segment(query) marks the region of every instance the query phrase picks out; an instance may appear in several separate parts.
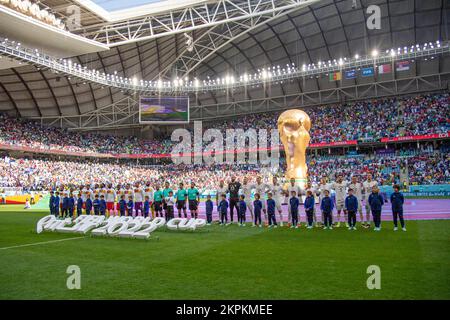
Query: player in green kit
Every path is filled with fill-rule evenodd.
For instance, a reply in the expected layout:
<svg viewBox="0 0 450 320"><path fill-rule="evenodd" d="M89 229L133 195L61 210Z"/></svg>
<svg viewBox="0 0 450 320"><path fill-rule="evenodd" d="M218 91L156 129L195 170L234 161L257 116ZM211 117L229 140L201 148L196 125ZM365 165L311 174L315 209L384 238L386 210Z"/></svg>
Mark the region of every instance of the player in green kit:
<svg viewBox="0 0 450 320"><path fill-rule="evenodd" d="M169 197L169 193L172 192L173 194L173 190L170 187L170 183L167 181L166 181L164 186L163 193L163 200L162 198L163 204L163 208L166 216L167 214L167 205L165 201L166 198Z"/></svg>
<svg viewBox="0 0 450 320"><path fill-rule="evenodd" d="M177 207L178 213L179 218L181 218L181 212L182 210L184 214L184 218L187 218L186 203L187 192L185 188L184 190L184 184L182 183L180 183L177 191L175 194Z"/></svg>
<svg viewBox="0 0 450 320"><path fill-rule="evenodd" d="M162 217L162 207L163 191L160 190L160 187L158 183L156 186L156 189L154 193L154 208L156 217Z"/></svg>
<svg viewBox="0 0 450 320"><path fill-rule="evenodd" d="M195 183L191 181L191 186L188 190L187 193L188 195L189 209L191 213L191 217L193 218L197 218L198 216L198 204L200 199L200 195L198 190L199 189L195 188Z"/></svg>

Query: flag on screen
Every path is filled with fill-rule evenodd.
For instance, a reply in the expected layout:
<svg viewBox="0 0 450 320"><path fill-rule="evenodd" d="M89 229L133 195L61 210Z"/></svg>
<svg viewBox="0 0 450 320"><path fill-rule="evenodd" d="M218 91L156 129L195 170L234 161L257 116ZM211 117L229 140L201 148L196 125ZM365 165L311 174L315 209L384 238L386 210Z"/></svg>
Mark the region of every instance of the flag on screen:
<svg viewBox="0 0 450 320"><path fill-rule="evenodd" d="M348 79L355 79L357 77L356 72L356 70L354 69L350 70L346 70L345 73L345 78Z"/></svg>
<svg viewBox="0 0 450 320"><path fill-rule="evenodd" d="M329 74L329 81L334 81L341 80L342 76L341 72L334 72Z"/></svg>
<svg viewBox="0 0 450 320"><path fill-rule="evenodd" d="M380 65L378 68L378 73L381 74L390 73L392 72L392 68L391 64L383 64L385 65Z"/></svg>
<svg viewBox="0 0 450 320"><path fill-rule="evenodd" d="M400 61L396 63L396 71L406 71L410 69L410 62L408 61Z"/></svg>
<svg viewBox="0 0 450 320"><path fill-rule="evenodd" d="M361 74L363 77L372 76L374 75L374 68L372 67L368 67L367 68L363 68L362 67Z"/></svg>

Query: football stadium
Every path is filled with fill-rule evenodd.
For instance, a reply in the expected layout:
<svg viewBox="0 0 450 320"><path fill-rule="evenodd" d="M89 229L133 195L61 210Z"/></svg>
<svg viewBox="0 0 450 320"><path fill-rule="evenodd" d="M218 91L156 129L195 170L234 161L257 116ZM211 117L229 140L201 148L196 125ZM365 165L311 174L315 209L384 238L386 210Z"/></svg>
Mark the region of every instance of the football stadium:
<svg viewBox="0 0 450 320"><path fill-rule="evenodd" d="M5 300L261 300L256 313L270 312L269 300L450 300L450 2L441 0L0 0L0 299ZM203 310L181 308L177 314L202 314Z"/></svg>

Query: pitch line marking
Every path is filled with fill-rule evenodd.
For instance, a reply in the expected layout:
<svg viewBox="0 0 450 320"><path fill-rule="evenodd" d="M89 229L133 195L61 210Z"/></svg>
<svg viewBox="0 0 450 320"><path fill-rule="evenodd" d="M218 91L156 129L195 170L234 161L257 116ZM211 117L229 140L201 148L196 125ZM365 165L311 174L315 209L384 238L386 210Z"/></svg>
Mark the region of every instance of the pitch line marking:
<svg viewBox="0 0 450 320"><path fill-rule="evenodd" d="M4 247L0 248L0 250L3 250L15 248L25 247L38 245L45 244L53 243L65 241L85 238L84 236L82 237L76 237L61 239L35 243L19 245L7 247Z"/></svg>

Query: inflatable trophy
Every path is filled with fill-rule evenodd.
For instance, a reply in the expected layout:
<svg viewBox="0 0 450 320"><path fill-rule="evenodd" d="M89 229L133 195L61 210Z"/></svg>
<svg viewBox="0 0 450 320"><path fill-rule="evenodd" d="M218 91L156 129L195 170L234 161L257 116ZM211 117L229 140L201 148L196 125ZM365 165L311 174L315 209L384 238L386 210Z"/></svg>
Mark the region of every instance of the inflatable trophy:
<svg viewBox="0 0 450 320"><path fill-rule="evenodd" d="M278 129L281 141L284 146L286 157L287 166L286 177L288 181L292 178L295 178L297 184L302 188L304 187L307 181L306 149L309 145L310 139L309 131L311 127L311 121L308 115L304 111L297 109L293 109L283 112L278 119Z"/></svg>

